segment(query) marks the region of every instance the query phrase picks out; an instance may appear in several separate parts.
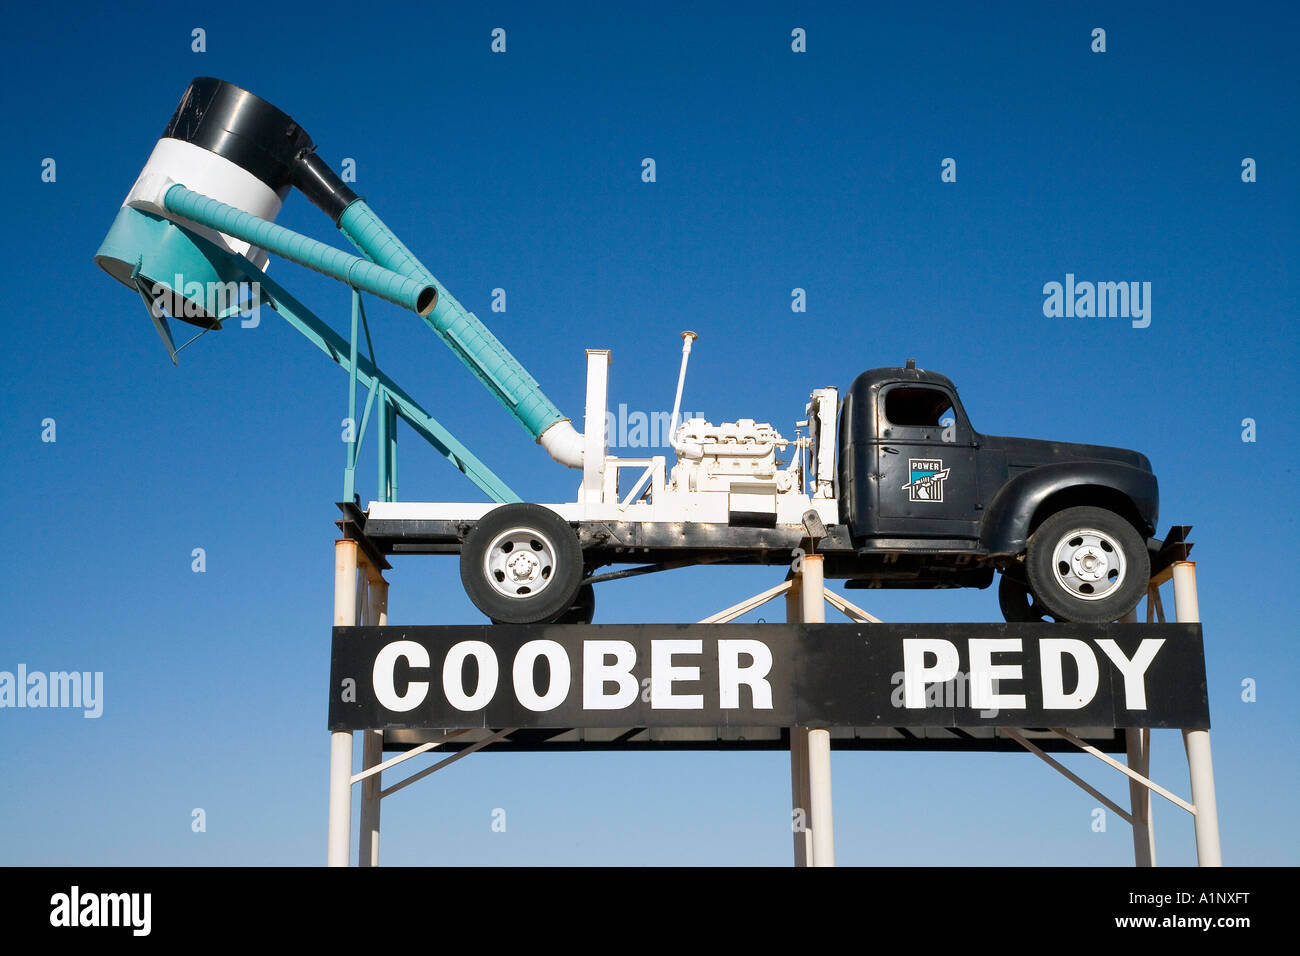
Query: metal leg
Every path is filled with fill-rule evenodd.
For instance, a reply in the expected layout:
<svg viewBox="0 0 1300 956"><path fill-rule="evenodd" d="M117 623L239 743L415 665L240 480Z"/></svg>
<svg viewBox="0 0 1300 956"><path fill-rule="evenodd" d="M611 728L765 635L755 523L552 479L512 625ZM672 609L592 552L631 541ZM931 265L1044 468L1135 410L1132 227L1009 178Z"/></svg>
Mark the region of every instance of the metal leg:
<svg viewBox="0 0 1300 956"><path fill-rule="evenodd" d="M810 866L812 855L811 807L809 798L808 753L808 732L805 728L793 727L790 732L792 811L792 826L797 826L793 833L794 861L796 867Z"/></svg>
<svg viewBox="0 0 1300 956"><path fill-rule="evenodd" d="M825 729L809 729L807 733L807 761L809 776L809 794L811 806L812 830L812 865L819 867L834 867L834 848L831 777L831 759L830 732Z"/></svg>
<svg viewBox="0 0 1300 956"><path fill-rule="evenodd" d="M1188 761L1192 801L1196 808L1195 825L1198 866L1222 866L1221 849L1209 730L1183 730L1183 737ZM1177 620L1184 623L1200 621L1195 575L1195 563L1191 561L1180 561L1173 564L1172 575Z"/></svg>
<svg viewBox="0 0 1300 956"><path fill-rule="evenodd" d="M1192 801L1196 807L1195 826L1198 866L1222 867L1221 850L1209 730L1186 730L1183 734L1190 775Z"/></svg>
<svg viewBox="0 0 1300 956"><path fill-rule="evenodd" d="M790 733L792 816L793 837L794 863L795 867L807 867L811 860L811 810L808 789L807 729L792 726ZM791 582L791 587L785 592L787 623L798 623L802 618L801 575L795 574Z"/></svg>
<svg viewBox="0 0 1300 956"><path fill-rule="evenodd" d="M797 866L834 866L833 815L831 792L830 734L827 729L795 727L791 731L792 798L795 809L803 809L805 832L795 832L795 861ZM801 571L795 575L794 587L787 593L787 621L821 623L825 621L823 558L819 555L804 555L801 564Z"/></svg>
<svg viewBox="0 0 1300 956"><path fill-rule="evenodd" d="M331 732L327 865L332 866L347 866L350 858L351 784L353 753L353 736L351 732ZM354 626L357 622L357 589L358 546L355 541L343 539L336 542L334 617L334 626ZM337 688L332 688L331 693L339 692Z"/></svg>
<svg viewBox="0 0 1300 956"><path fill-rule="evenodd" d="M1129 779L1130 809L1133 819L1132 827L1135 865L1139 867L1154 867L1156 863L1155 843L1152 812L1151 791L1141 783ZM1149 776L1150 740L1150 730L1146 728L1126 728L1127 761L1130 768L1143 776Z"/></svg>
<svg viewBox="0 0 1300 956"><path fill-rule="evenodd" d="M380 795L382 774L376 773L362 781L361 790L359 867L379 866L379 845L381 801ZM367 566L366 571L368 585L364 624L371 626L383 626L387 624L387 601L388 583L377 569ZM383 761L382 731L370 730L362 732L362 767L369 770Z"/></svg>
<svg viewBox="0 0 1300 956"><path fill-rule="evenodd" d="M1155 867L1155 849L1152 810L1151 791L1144 785L1130 778L1129 785L1131 824L1134 849L1135 867ZM1129 728L1125 731L1128 768L1149 778L1150 731L1146 728ZM1150 588L1147 595L1147 614L1148 624L1154 617L1154 599ZM1138 623L1136 608L1120 620L1122 624Z"/></svg>
<svg viewBox="0 0 1300 956"><path fill-rule="evenodd" d="M330 757L329 820L327 852L327 865L346 867L350 863L351 783L353 752L353 734L349 732L335 732L331 734Z"/></svg>

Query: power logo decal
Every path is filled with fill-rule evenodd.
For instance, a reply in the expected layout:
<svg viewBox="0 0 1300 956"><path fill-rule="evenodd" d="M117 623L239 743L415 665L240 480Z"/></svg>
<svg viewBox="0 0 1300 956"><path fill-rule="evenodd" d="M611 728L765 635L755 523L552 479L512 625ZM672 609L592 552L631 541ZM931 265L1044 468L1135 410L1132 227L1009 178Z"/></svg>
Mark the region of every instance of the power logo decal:
<svg viewBox="0 0 1300 956"><path fill-rule="evenodd" d="M910 501L928 501L943 502L944 482L949 474L949 469L944 468L941 459L909 459L910 482L902 487L908 490Z"/></svg>

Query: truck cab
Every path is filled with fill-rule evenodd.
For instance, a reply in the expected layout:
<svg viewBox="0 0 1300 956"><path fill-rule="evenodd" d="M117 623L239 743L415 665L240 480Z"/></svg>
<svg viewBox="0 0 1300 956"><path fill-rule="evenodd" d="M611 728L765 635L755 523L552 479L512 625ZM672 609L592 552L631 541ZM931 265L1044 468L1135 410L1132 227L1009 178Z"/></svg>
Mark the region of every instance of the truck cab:
<svg viewBox="0 0 1300 956"><path fill-rule="evenodd" d="M873 369L859 375L848 389L840 407L838 480L840 515L856 550L856 567L849 569L850 587L905 587L988 586L994 571L1001 571L1000 600L1008 620L1082 620L1128 612L1139 598L1158 516L1158 486L1147 457L1137 452L1108 446L984 435L973 428L951 379L908 363L906 367ZM1057 535L1047 556L1045 538Z"/></svg>

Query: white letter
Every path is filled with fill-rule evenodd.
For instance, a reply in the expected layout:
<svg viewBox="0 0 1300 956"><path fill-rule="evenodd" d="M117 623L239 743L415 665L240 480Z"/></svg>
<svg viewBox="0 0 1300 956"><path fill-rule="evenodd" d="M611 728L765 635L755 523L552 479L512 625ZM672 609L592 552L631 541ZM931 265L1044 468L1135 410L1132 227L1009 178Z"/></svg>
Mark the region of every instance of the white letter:
<svg viewBox="0 0 1300 956"><path fill-rule="evenodd" d="M958 674L959 658L956 646L948 641L940 639L903 639L904 665L904 708L923 709L926 705L925 687L928 682L944 683L954 678ZM927 653L935 655L936 661L932 667L925 667L925 657Z"/></svg>
<svg viewBox="0 0 1300 956"><path fill-rule="evenodd" d="M1055 639L1045 638L1040 641L1041 669L1044 707L1048 709L1079 709L1087 705L1095 696L1099 683L1099 672L1095 656L1088 645L1084 641L1073 639ZM1067 695L1063 688L1062 653L1069 654L1075 661L1079 673L1078 683L1074 691Z"/></svg>
<svg viewBox="0 0 1300 956"><path fill-rule="evenodd" d="M541 712L553 709L563 702L569 691L571 683L571 673L569 660L563 646L553 640L536 640L525 643L517 652L513 666L513 681L516 697L523 706L532 711ZM545 656L548 662L550 673L548 690L544 696L538 695L533 682L534 663L539 656Z"/></svg>
<svg viewBox="0 0 1300 956"><path fill-rule="evenodd" d="M1125 687L1126 709L1135 710L1145 710L1146 706L1144 675L1163 643L1165 639L1143 639L1131 660L1125 657L1124 653L1112 639L1101 639L1096 642L1123 675Z"/></svg>
<svg viewBox="0 0 1300 956"><path fill-rule="evenodd" d="M585 641L583 653L583 708L594 710L611 710L624 708L635 702L639 686L631 671L636 659L635 647L630 643L625 641ZM618 683L618 690L613 695L604 694L604 685L610 682ZM607 665L604 660L611 655L615 658L614 663Z"/></svg>
<svg viewBox="0 0 1300 956"><path fill-rule="evenodd" d="M132 915L133 935L138 937L151 935L151 893L145 892L138 894L132 894Z"/></svg>
<svg viewBox="0 0 1300 956"><path fill-rule="evenodd" d="M719 639L718 646L720 705L721 709L735 709L740 707L739 685L743 683L750 687L754 709L772 709L772 688L766 677L771 669L773 661L770 649L762 642L750 639L734 640ZM742 653L750 655L753 663L741 668L739 657Z"/></svg>
<svg viewBox="0 0 1300 956"><path fill-rule="evenodd" d="M700 667L673 667L671 658L675 654L701 654L703 643L699 640L651 640L651 707L657 709L703 709L703 695L673 695L672 687L673 681L698 681L700 677Z"/></svg>
<svg viewBox="0 0 1300 956"><path fill-rule="evenodd" d="M458 710L471 711L480 709L490 701L495 693L499 675L498 662L491 646L481 641L464 641L456 644L449 651L443 666L443 687L446 698ZM478 663L479 673L478 684L473 697L466 695L462 681L464 660L469 656L475 657Z"/></svg>
<svg viewBox="0 0 1300 956"><path fill-rule="evenodd" d="M1022 667L1018 664L1000 665L994 666L991 662L992 653L1021 651L1021 639L973 639L968 643L971 666L970 683L970 706L975 709L1024 709L1026 704L1025 695L1006 695L994 693L994 680L1022 680Z"/></svg>
<svg viewBox="0 0 1300 956"><path fill-rule="evenodd" d="M50 898L53 906L50 917L50 925L55 926L61 926L65 927L69 925L69 898L67 894L57 893Z"/></svg>
<svg viewBox="0 0 1300 956"><path fill-rule="evenodd" d="M394 712L405 712L413 709L423 702L427 694L429 685L426 681L409 681L405 695L397 695L394 683L394 673L397 660L404 657L412 667L429 667L430 661L427 650L423 645L413 641L397 641L384 646L376 656L373 667L372 680L376 698L383 707Z"/></svg>

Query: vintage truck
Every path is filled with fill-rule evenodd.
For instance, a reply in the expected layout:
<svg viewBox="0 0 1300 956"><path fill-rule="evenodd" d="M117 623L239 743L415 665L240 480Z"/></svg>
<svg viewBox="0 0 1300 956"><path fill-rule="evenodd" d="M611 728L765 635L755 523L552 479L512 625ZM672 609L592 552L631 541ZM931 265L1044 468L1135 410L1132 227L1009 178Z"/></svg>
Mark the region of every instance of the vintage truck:
<svg viewBox="0 0 1300 956"><path fill-rule="evenodd" d="M1118 448L987 436L974 430L949 379L908 364L864 372L841 397L834 386L814 390L793 440L750 418L716 425L698 417L677 423L693 332L683 332L682 363L668 436L676 456L611 457L606 428L609 350L588 349L585 432L579 432L489 328L460 304L320 156L304 128L270 103L227 81L203 76L192 81L122 205L95 258L102 268L142 296L174 362L177 354L167 316L211 330L232 314L212 302L211 289L249 286L351 375L354 400L358 377L383 392L380 448L393 440L384 423L399 413L494 500L487 502L399 502L381 464L379 499L347 518L385 553L458 553L463 586L476 606L493 621L524 624L591 619L595 583L647 572L707 563L783 564L811 548L823 555L825 573L854 587L924 588L987 587L1000 571L999 601L1007 620L1116 621L1134 608L1147 587L1157 519L1158 486L1146 456ZM547 505L523 502L394 383L357 356L361 290L414 311L553 460L582 473L576 502ZM309 313L264 271L269 251L332 276L355 290L351 345ZM283 202L294 188L320 208L361 255L355 256L273 224Z"/></svg>
<svg viewBox="0 0 1300 956"><path fill-rule="evenodd" d="M847 588L986 588L1000 571L999 603L1007 621L1113 622L1132 610L1146 591L1157 527L1158 487L1148 459L1138 452L1102 446L983 435L974 429L949 378L914 366L872 369L856 377L841 401L835 388L815 389L806 408L809 434L788 441L769 425L746 420L716 426L697 418L670 426L677 461L669 472L665 457L626 459L603 454L607 351L591 350L589 356L586 437L594 443L578 501L564 504L369 503L364 533L390 550L459 552L462 583L475 605L494 622L590 621L595 582L697 564L783 564L812 548L823 556L826 577L845 579ZM634 563L639 567L600 574L601 566ZM684 332L683 375L694 334Z"/></svg>

